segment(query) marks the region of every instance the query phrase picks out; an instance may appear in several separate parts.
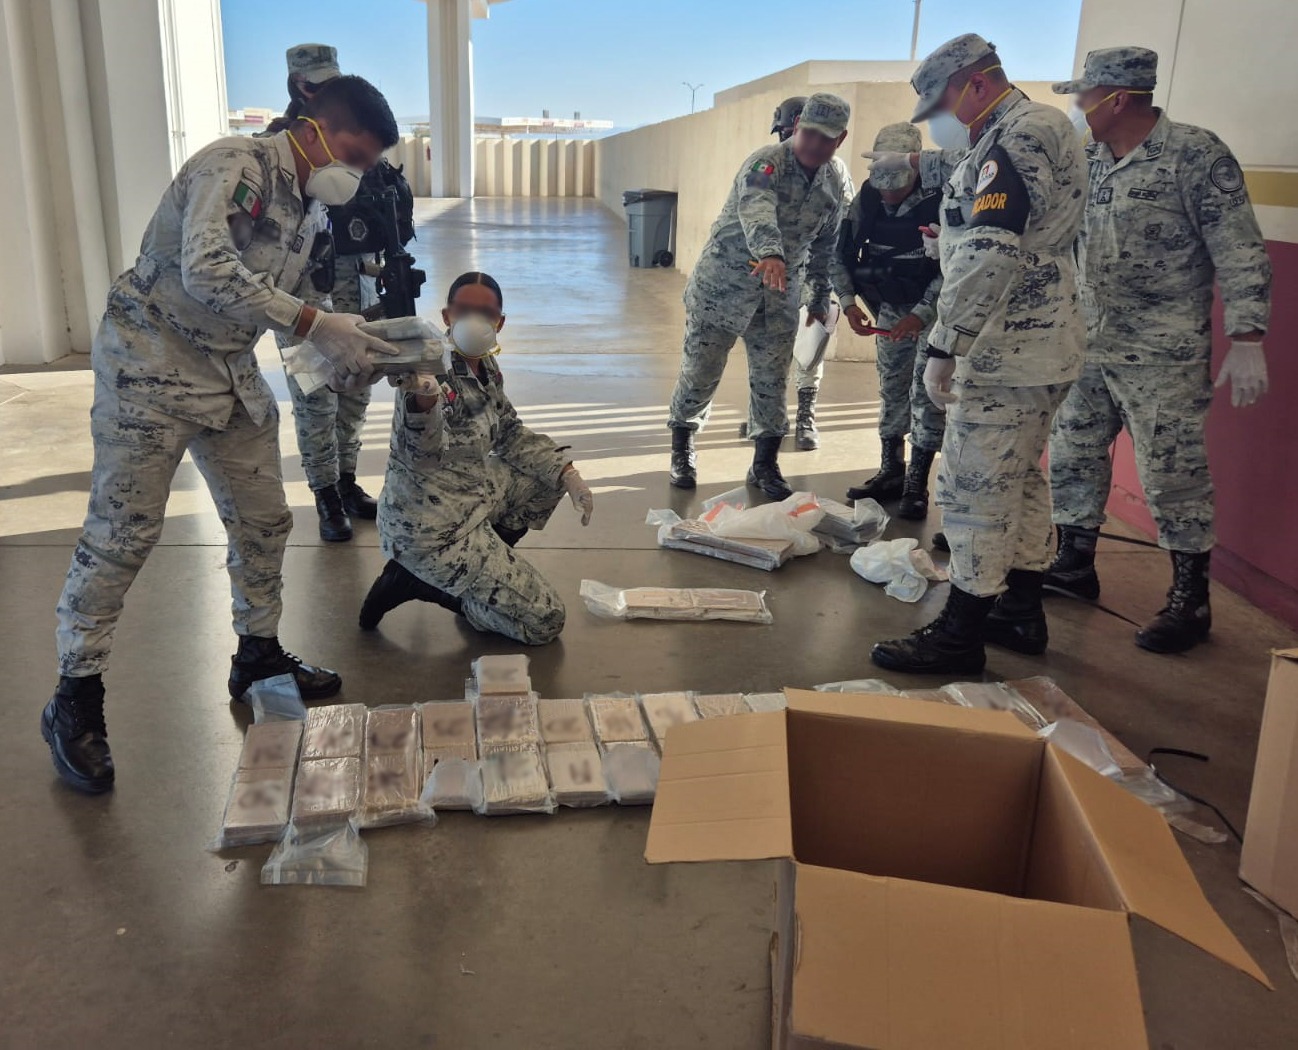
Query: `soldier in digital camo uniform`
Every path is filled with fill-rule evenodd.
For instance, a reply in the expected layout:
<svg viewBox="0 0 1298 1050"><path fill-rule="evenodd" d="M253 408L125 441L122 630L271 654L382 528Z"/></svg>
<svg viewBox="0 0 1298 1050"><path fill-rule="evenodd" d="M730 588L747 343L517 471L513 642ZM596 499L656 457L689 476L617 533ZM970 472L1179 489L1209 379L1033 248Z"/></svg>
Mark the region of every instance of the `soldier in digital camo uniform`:
<svg viewBox="0 0 1298 1050"><path fill-rule="evenodd" d="M59 683L40 720L58 775L88 793L110 790L115 776L104 720L104 674L125 595L160 535L173 476L186 450L203 474L228 535L234 628L239 640L228 683L231 696L240 700L253 681L292 673L304 698L332 697L342 685L337 673L308 665L283 650L276 636L280 617L283 552L292 521L282 488L276 400L258 368L254 347L266 329L310 338L348 383L366 382L372 367L370 353L395 353L397 349L358 331L359 317L317 310L333 282L324 263L331 248L324 204L341 199L398 135L384 97L359 77L332 81L288 130L267 138L225 137L197 152L172 180L146 230L138 260L114 282L92 349L95 395L91 418L94 458L88 512L57 607Z"/></svg>
<svg viewBox="0 0 1298 1050"><path fill-rule="evenodd" d="M873 153L873 172L917 166L925 186L945 183L939 244L944 283L928 345L925 384L933 401L949 405L938 482L938 497L951 550L951 587L946 607L937 619L908 638L877 643L871 657L881 667L904 672L977 673L985 666L985 640L1027 653L1044 652L1048 638L1041 598L1044 573L1050 562L1050 491L1039 464L1054 415L1081 367L1086 335L1078 312L1073 246L1083 215L1086 179L1081 140L1063 112L1030 100L1007 80L993 46L973 33L943 44L923 62L911 80L919 98L913 121L930 118L930 136L942 149L919 154Z"/></svg>
<svg viewBox="0 0 1298 1050"><path fill-rule="evenodd" d="M1092 600L1100 595L1094 551L1111 483L1110 446L1124 424L1133 439L1138 473L1163 546L1172 555L1173 579L1166 606L1135 638L1140 647L1157 652L1181 652L1204 640L1211 627L1208 574L1210 553L1215 541L1213 491L1205 444L1205 421L1211 402L1211 315L1214 276L1221 291L1226 332L1232 342L1216 384L1231 383L1234 406L1251 405L1267 388L1267 374L1262 342L1269 320L1271 268L1238 163L1227 146L1211 131L1172 121L1152 103L1158 55L1138 46L1091 51L1079 80L1054 85L1055 92L1076 94L1075 120L1096 140L1088 146L1089 193L1079 250L1082 307L1088 330L1086 364L1057 417L1050 441L1050 471L1060 550L1046 577L1046 587Z"/></svg>
<svg viewBox="0 0 1298 1050"><path fill-rule="evenodd" d="M685 292L686 326L681 370L672 399L668 425L672 432L671 483L678 488L694 489L697 479L693 437L705 424L731 348L742 336L748 356L750 379L750 433L756 447L748 481L772 499L783 499L792 493L778 466L779 445L788 428L785 394L797 326L803 273L800 264L806 257L805 278L811 285L809 316L825 320L832 289L850 303L851 283L835 252L844 205L844 180L831 158L845 137L850 114L848 103L834 95L813 94L807 101L793 137L786 142L761 147L744 162L689 279Z"/></svg>

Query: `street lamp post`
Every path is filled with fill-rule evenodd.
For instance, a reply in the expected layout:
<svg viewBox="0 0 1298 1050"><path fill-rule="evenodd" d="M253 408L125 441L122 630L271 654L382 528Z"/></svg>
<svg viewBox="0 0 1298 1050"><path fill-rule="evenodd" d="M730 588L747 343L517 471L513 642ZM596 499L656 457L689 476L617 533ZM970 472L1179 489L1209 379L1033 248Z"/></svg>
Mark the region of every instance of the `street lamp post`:
<svg viewBox="0 0 1298 1050"><path fill-rule="evenodd" d="M691 84L688 82L681 82L691 91L691 114L695 113L695 94L698 89L704 85L702 83L696 84Z"/></svg>

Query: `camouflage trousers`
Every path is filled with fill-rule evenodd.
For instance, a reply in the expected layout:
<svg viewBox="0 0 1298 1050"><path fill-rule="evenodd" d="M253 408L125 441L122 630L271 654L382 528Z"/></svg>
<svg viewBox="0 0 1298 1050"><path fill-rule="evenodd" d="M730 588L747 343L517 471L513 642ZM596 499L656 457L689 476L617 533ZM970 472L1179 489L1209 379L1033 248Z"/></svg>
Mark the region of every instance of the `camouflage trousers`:
<svg viewBox="0 0 1298 1050"><path fill-rule="evenodd" d="M311 394L304 394L293 377L287 376L292 405L297 442L303 468L309 487L314 490L336 484L341 473L356 473L366 412L371 396L369 387L356 392L336 393L324 387ZM331 296L334 312L357 313L378 302L374 278L360 274L360 257L348 256L337 259L337 277Z"/></svg>
<svg viewBox="0 0 1298 1050"><path fill-rule="evenodd" d="M951 548L950 573L953 585L976 596L993 596L1003 592L1010 569L1041 571L1048 567L1052 555L1050 492L1040 464L1054 416L1068 391L1067 384L1026 387L982 387L956 382L959 400L949 407L937 485L937 500L943 511L943 526Z"/></svg>
<svg viewBox="0 0 1298 1050"><path fill-rule="evenodd" d="M923 380L927 359L920 349L926 344L929 325L914 338L897 340L882 336L876 336L876 364L879 378L880 398L879 434L885 438L899 438L910 434L913 447L930 451L940 451L947 417L929 398ZM883 302L876 319L876 327L890 329L910 313L910 309Z"/></svg>
<svg viewBox="0 0 1298 1050"><path fill-rule="evenodd" d="M748 360L750 393L749 416L749 438L784 436L789 430L785 394L792 358L792 346L797 333L798 315L795 311L769 311L762 303L743 333L736 333L705 323L687 307L682 365L670 406L669 427L700 431L706 426L713 400L731 350L742 334Z"/></svg>
<svg viewBox="0 0 1298 1050"><path fill-rule="evenodd" d="M1201 361L1169 365L1087 364L1057 415L1050 440L1050 473L1055 523L1095 529L1104 523L1112 476L1111 446L1124 425L1133 440L1138 475L1164 549L1185 552L1206 552L1214 546L1214 494L1205 441L1205 424L1213 393L1207 357Z"/></svg>
<svg viewBox="0 0 1298 1050"><path fill-rule="evenodd" d="M506 530L543 529L563 495L549 484L524 475L492 455L484 465L484 471L496 475L483 489L501 494L485 520L442 548L404 547L397 537L405 530L387 528L383 519L390 513L401 513L385 501L379 518L385 553L425 582L462 599L464 617L478 630L500 634L528 645L547 644L557 638L565 625L566 609L557 591L532 564L503 542L492 527L494 523Z"/></svg>
<svg viewBox="0 0 1298 1050"><path fill-rule="evenodd" d="M115 392L97 379L91 418L94 460L87 515L57 607L59 674L77 678L105 672L124 597L160 536L173 477L186 449L205 479L228 535L227 567L231 581L234 629L238 635L275 636L281 613L281 571L284 551L292 521L283 490L278 439L278 411L272 411L260 426L252 421L242 403L237 401L225 429L216 430L119 399Z"/></svg>

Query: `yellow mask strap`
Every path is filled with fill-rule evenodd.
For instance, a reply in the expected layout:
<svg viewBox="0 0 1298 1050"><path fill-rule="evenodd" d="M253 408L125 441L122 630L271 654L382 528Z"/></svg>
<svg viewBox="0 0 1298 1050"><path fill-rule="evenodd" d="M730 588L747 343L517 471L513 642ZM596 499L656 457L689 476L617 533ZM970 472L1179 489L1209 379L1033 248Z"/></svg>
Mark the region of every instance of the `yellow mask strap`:
<svg viewBox="0 0 1298 1050"><path fill-rule="evenodd" d="M336 159L324 136L321 128L317 121L309 117L302 117L303 120L311 124L315 129L330 161L336 163ZM286 132L290 140L297 151L314 171L319 167L312 162L291 131Z"/></svg>
<svg viewBox="0 0 1298 1050"><path fill-rule="evenodd" d="M1105 102L1113 98L1122 91L1132 95L1153 95L1153 90L1137 89L1118 88L1082 112L1087 116Z"/></svg>

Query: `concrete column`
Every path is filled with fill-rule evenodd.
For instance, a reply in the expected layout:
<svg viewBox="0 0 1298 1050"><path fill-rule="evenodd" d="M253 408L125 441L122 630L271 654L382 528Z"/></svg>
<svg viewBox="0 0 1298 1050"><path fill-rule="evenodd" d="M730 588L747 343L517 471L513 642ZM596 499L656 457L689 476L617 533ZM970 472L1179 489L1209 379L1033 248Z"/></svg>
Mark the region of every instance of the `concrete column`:
<svg viewBox="0 0 1298 1050"><path fill-rule="evenodd" d="M470 0L427 0L431 166L431 191L433 197L472 197L474 189L473 127L474 123Z"/></svg>

